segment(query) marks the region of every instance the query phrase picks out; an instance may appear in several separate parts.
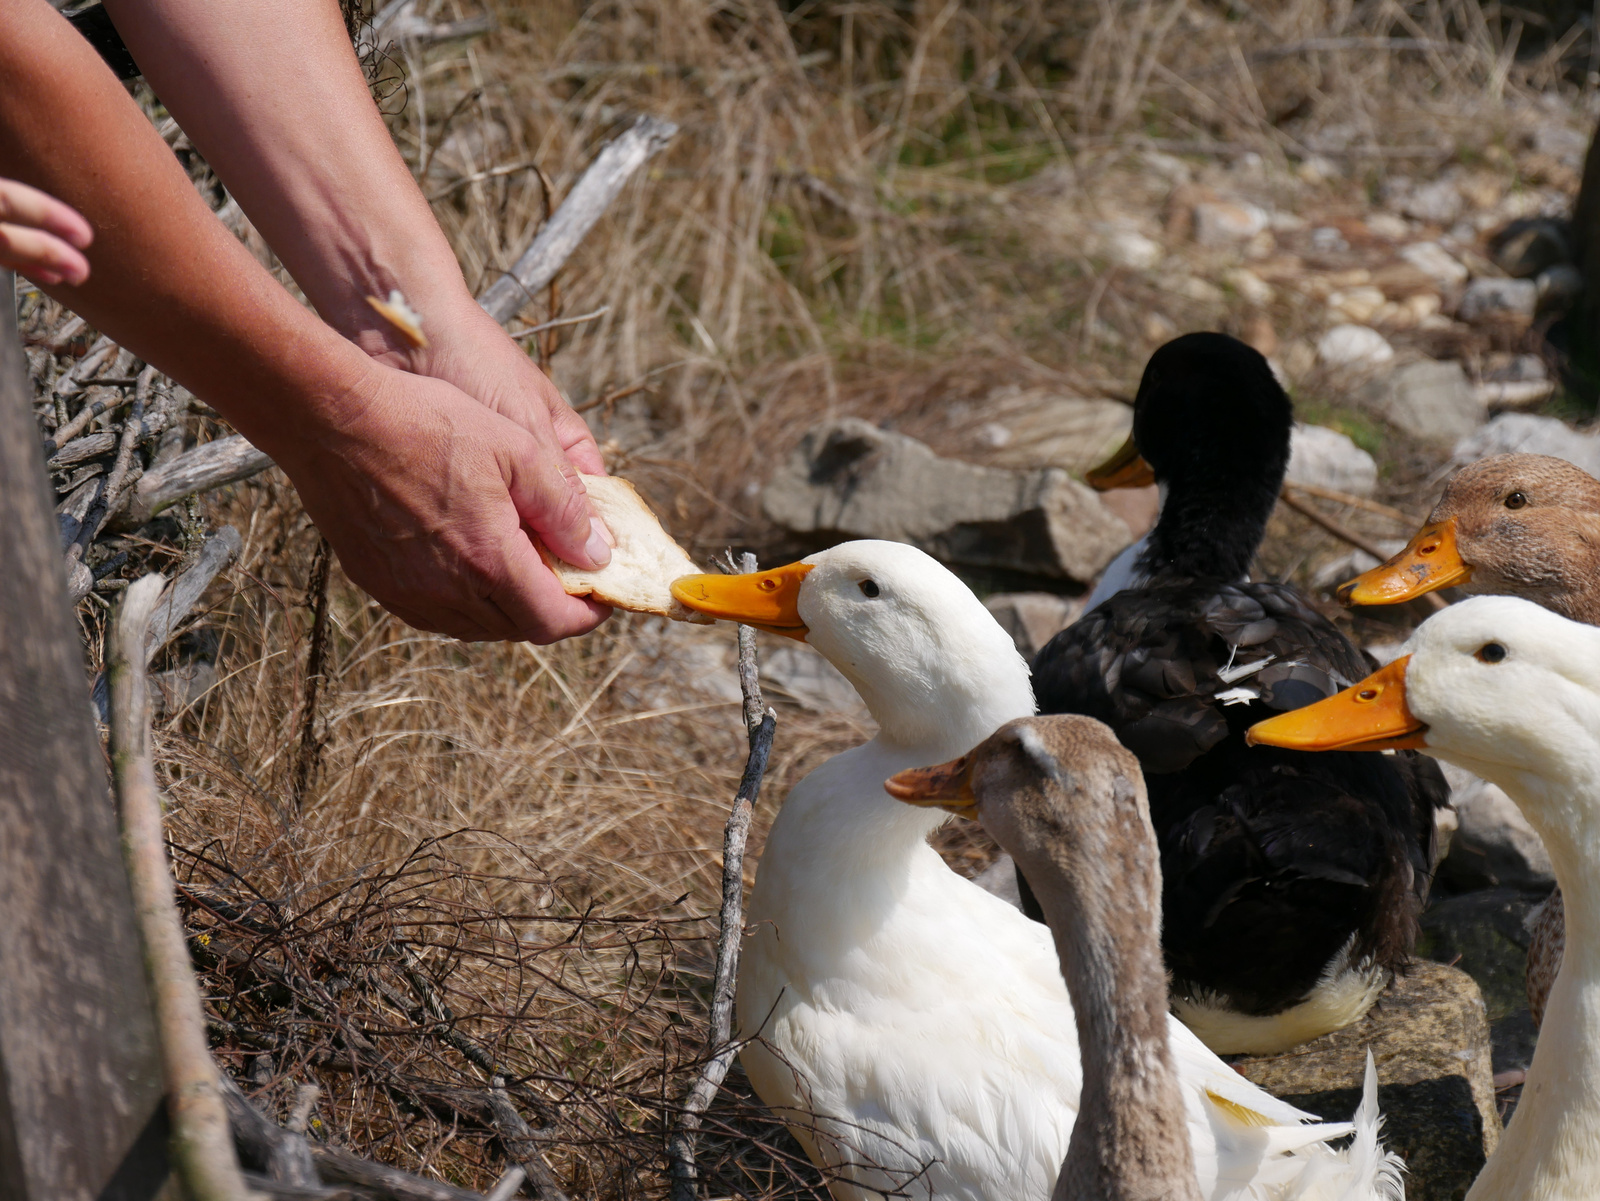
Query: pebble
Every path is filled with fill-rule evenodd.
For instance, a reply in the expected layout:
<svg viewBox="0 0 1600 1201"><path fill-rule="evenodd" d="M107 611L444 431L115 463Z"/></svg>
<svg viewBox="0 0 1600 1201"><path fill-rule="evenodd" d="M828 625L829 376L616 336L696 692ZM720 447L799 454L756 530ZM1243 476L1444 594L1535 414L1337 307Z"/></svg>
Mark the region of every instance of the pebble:
<svg viewBox="0 0 1600 1201"><path fill-rule="evenodd" d="M1112 229L1102 233L1098 239L1100 252L1113 262L1140 271L1150 270L1157 266L1163 258L1164 252L1160 244L1135 230L1127 229Z"/></svg>
<svg viewBox="0 0 1600 1201"><path fill-rule="evenodd" d="M1394 356L1394 349L1381 334L1367 326L1347 323L1334 326L1323 334L1317 343L1317 352L1320 359L1329 366L1374 366L1390 361Z"/></svg>
<svg viewBox="0 0 1600 1201"><path fill-rule="evenodd" d="M1600 476L1600 435L1578 433L1557 418L1523 413L1502 413L1458 442L1454 449L1453 458L1456 464L1466 464L1489 456L1508 453L1544 454L1566 460L1592 475Z"/></svg>
<svg viewBox="0 0 1600 1201"><path fill-rule="evenodd" d="M1292 433L1291 454L1286 476L1289 482L1312 485L1362 496L1369 496L1376 490L1378 471L1374 458L1339 431L1315 425L1297 424Z"/></svg>
<svg viewBox="0 0 1600 1201"><path fill-rule="evenodd" d="M1412 219L1442 226L1448 226L1460 216L1464 203L1459 187L1451 179L1440 179L1414 188L1400 200L1399 211Z"/></svg>
<svg viewBox="0 0 1600 1201"><path fill-rule="evenodd" d="M1435 242L1427 241L1410 244L1400 251L1400 258L1421 272L1443 288L1447 289L1462 284L1467 280L1469 273L1467 268Z"/></svg>
<svg viewBox="0 0 1600 1201"><path fill-rule="evenodd" d="M1537 310L1559 312L1572 308L1581 299L1584 289L1584 279L1579 268L1569 263L1559 263L1544 270L1535 278Z"/></svg>
<svg viewBox="0 0 1600 1201"><path fill-rule="evenodd" d="M1354 288L1338 290L1329 295L1327 305L1334 317L1362 326L1372 320L1384 307L1387 302L1383 291L1379 288L1368 285Z"/></svg>
<svg viewBox="0 0 1600 1201"><path fill-rule="evenodd" d="M1273 288L1248 268L1233 268L1223 274L1223 282L1233 289L1246 302L1253 305L1262 306L1271 302L1275 294Z"/></svg>
<svg viewBox="0 0 1600 1201"><path fill-rule="evenodd" d="M1405 364L1371 381L1362 391L1360 398L1363 404L1393 425L1419 440L1448 446L1477 430L1487 413L1458 361L1419 360Z"/></svg>
<svg viewBox="0 0 1600 1201"><path fill-rule="evenodd" d="M1231 202L1215 201L1196 204L1192 212L1194 238L1202 245L1216 246L1247 242L1268 229L1269 221L1268 213L1258 206L1244 202Z"/></svg>

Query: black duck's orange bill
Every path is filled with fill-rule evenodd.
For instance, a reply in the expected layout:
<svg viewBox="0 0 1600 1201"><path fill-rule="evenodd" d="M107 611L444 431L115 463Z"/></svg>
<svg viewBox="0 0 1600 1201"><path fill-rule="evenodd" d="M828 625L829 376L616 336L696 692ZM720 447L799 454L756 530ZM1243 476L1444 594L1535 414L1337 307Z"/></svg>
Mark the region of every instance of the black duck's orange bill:
<svg viewBox="0 0 1600 1201"><path fill-rule="evenodd" d="M906 803L922 807L939 807L957 815L977 820L977 801L972 788L972 756L968 755L941 765L901 771L888 779L884 786L889 795Z"/></svg>
<svg viewBox="0 0 1600 1201"><path fill-rule="evenodd" d="M1424 748L1426 725L1415 718L1406 704L1405 675L1410 655L1399 658L1353 686L1323 700L1253 725L1246 733L1247 743L1311 751L1343 750L1364 751Z"/></svg>
<svg viewBox="0 0 1600 1201"><path fill-rule="evenodd" d="M1426 526L1416 534L1407 546L1390 560L1346 583L1338 589L1337 596L1345 605L1387 605L1410 600L1436 590L1465 583L1471 578L1472 570L1460 557L1456 535L1456 518L1452 517L1442 522Z"/></svg>
<svg viewBox="0 0 1600 1201"><path fill-rule="evenodd" d="M1086 473L1085 480L1088 485L1098 491L1147 486L1155 482L1153 470L1141 455L1134 439L1132 434L1112 456Z"/></svg>
<svg viewBox="0 0 1600 1201"><path fill-rule="evenodd" d="M767 571L732 575L704 574L681 577L670 584L672 595L685 607L712 617L735 621L803 641L809 631L798 613L797 605L801 583L813 565L798 562Z"/></svg>

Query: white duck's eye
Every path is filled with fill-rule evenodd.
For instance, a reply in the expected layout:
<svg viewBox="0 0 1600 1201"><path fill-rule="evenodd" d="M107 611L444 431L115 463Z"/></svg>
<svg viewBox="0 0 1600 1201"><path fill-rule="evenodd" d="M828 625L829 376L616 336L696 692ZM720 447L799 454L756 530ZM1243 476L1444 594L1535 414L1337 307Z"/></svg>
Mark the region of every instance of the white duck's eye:
<svg viewBox="0 0 1600 1201"><path fill-rule="evenodd" d="M859 587L864 596L870 598L877 598L880 594L880 589L874 580L870 579L860 580Z"/></svg>
<svg viewBox="0 0 1600 1201"><path fill-rule="evenodd" d="M1520 509L1528 503L1527 498L1523 492L1519 491L1514 491L1506 497L1504 503L1505 507L1512 510Z"/></svg>
<svg viewBox="0 0 1600 1201"><path fill-rule="evenodd" d="M1503 645L1496 642L1491 642L1483 645L1475 654L1475 658L1482 662L1489 664L1496 664L1504 660L1507 656L1507 650Z"/></svg>

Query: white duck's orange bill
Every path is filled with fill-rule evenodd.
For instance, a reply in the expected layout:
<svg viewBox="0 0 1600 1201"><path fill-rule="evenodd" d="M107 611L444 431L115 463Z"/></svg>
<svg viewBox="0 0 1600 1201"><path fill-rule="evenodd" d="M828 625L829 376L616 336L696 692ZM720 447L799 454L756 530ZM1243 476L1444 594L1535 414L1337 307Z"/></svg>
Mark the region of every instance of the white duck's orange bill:
<svg viewBox="0 0 1600 1201"><path fill-rule="evenodd" d="M1401 551L1389 560L1342 585L1336 594L1345 605L1387 605L1411 600L1430 592L1468 582L1473 570L1461 559L1456 536L1456 517L1423 527Z"/></svg>
<svg viewBox="0 0 1600 1201"><path fill-rule="evenodd" d="M1311 751L1343 750L1364 751L1423 748L1427 726L1414 717L1406 704L1405 675L1411 656L1399 658L1353 686L1323 700L1294 711L1257 723L1246 732L1247 743Z"/></svg>
<svg viewBox="0 0 1600 1201"><path fill-rule="evenodd" d="M798 562L768 571L730 575L704 574L685 576L672 582L671 591L674 598L685 607L711 617L734 621L803 641L809 631L798 612L798 597L804 577L812 568L811 564Z"/></svg>

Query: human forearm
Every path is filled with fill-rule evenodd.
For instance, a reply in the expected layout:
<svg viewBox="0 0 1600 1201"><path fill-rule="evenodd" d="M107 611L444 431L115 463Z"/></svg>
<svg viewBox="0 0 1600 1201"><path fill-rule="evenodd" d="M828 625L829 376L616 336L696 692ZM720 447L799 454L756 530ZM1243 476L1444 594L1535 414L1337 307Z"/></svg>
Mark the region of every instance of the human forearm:
<svg viewBox="0 0 1600 1201"><path fill-rule="evenodd" d="M366 299L399 288L433 327L468 316L473 302L448 244L374 105L333 0L111 0L106 4L147 79L323 316L370 353L405 352L404 342L367 306Z"/></svg>
<svg viewBox="0 0 1600 1201"><path fill-rule="evenodd" d="M80 287L56 286L49 289L73 309L210 402L258 445L276 456L292 456L318 420L341 421L370 363L291 298L210 213L167 148L92 49L42 0L0 0L0 92L6 96L6 120L0 124L0 175L10 175L57 197L82 212L96 231L90 279Z"/></svg>

